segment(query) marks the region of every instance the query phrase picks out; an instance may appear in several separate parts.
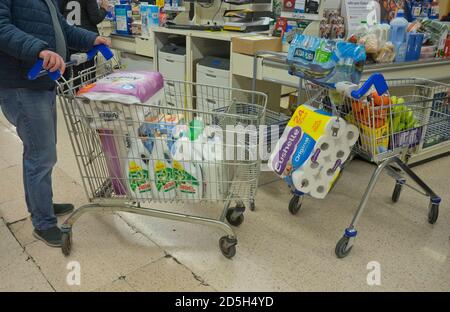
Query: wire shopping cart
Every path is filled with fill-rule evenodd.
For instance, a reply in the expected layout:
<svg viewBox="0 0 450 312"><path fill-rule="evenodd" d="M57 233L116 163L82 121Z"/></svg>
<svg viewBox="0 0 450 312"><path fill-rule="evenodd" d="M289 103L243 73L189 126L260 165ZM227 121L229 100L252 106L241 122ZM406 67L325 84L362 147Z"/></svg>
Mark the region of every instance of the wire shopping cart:
<svg viewBox="0 0 450 312"><path fill-rule="evenodd" d="M437 221L441 199L422 179L411 170L407 163L411 156L433 146L450 140L450 108L449 101L450 85L423 79L395 79L386 81L381 74L374 74L360 86L344 82L336 84L336 90L321 86L321 92L310 100L307 104L317 107L321 107L357 126L360 133L359 139L353 148L352 153L377 164L350 225L346 228L343 236L336 244L335 253L338 258L344 258L350 253L357 235L357 224L382 171L386 169L396 182L391 198L394 203L398 201L403 186L408 186L429 198L428 217L428 223L433 224ZM299 212L304 194L294 191L288 209L293 213ZM418 187L407 184L406 174ZM346 164L354 157L350 156Z"/></svg>
<svg viewBox="0 0 450 312"><path fill-rule="evenodd" d="M227 234L219 239L219 247L225 257L232 258L236 252L237 239L230 225L237 226L243 222L245 209L254 201L260 169L260 160L258 156L258 140L248 140L256 136L260 124L264 122L267 98L265 94L238 89L217 87L186 82L165 80L163 89L147 104L128 104L112 101L93 101L77 96L77 90L95 82L112 73L116 67L110 60L84 72L77 77L67 80L54 75L53 79L57 81L57 89L70 139L84 187L89 203L75 210L62 225L63 239L62 253L69 256L72 246L72 227L84 213L93 211L110 212L121 211L172 220L215 226ZM223 210L217 219L180 213L178 209L182 203L193 203L199 210L203 203L211 205L223 202ZM164 204L164 210L149 208L155 202ZM174 147L181 157L174 158L173 153Z"/></svg>

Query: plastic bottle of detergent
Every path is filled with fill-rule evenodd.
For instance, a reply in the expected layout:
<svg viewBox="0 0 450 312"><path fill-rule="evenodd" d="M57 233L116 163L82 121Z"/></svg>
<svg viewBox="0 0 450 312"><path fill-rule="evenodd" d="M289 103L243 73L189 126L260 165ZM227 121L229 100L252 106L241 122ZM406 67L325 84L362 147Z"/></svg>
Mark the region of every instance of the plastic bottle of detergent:
<svg viewBox="0 0 450 312"><path fill-rule="evenodd" d="M367 22L368 21L362 20L357 28L355 32L355 35L359 38L368 34L369 30L369 28L367 24Z"/></svg>
<svg viewBox="0 0 450 312"><path fill-rule="evenodd" d="M401 62L405 61L406 53L406 37L408 22L404 17L404 10L398 10L396 18L391 21L390 26L391 27L390 34L390 41L394 44L396 52L395 62Z"/></svg>
<svg viewBox="0 0 450 312"><path fill-rule="evenodd" d="M154 143L149 164L149 170L152 186L153 195L155 199L164 200L164 201L174 199L176 195L176 182L173 174L172 163L171 165L172 160L167 145L165 138L160 136L154 138Z"/></svg>
<svg viewBox="0 0 450 312"><path fill-rule="evenodd" d="M193 142L186 137L180 137L175 143L173 147L173 174L176 182L177 198L182 199L187 199L197 201L201 199L203 195L203 190L202 173L200 165L193 159L201 159L201 155L193 155L198 152L193 148Z"/></svg>
<svg viewBox="0 0 450 312"><path fill-rule="evenodd" d="M130 138L130 146L127 159L126 171L126 175L128 180L129 191L132 197L137 198L152 198L152 186L149 175L148 164L150 161L151 155L144 146L141 140L137 138Z"/></svg>
<svg viewBox="0 0 450 312"><path fill-rule="evenodd" d="M205 137L205 141L202 152L204 160L202 164L202 168L204 187L204 197L210 200L221 200L226 196L229 184L228 180L227 169L225 166L224 157L225 152L223 138L212 131L209 135Z"/></svg>

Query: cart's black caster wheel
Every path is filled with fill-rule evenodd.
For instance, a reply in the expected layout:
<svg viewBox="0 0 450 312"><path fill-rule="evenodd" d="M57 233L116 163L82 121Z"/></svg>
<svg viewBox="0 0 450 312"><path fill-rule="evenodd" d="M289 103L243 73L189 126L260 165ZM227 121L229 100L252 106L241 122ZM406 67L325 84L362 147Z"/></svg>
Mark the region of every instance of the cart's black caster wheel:
<svg viewBox="0 0 450 312"><path fill-rule="evenodd" d="M250 207L249 207L251 211L255 211L255 207L256 208L254 200L253 200L251 201L250 202Z"/></svg>
<svg viewBox="0 0 450 312"><path fill-rule="evenodd" d="M72 244L72 231L70 230L68 231L63 231L62 234L62 246L61 248L62 252L65 256L69 256L71 252Z"/></svg>
<svg viewBox="0 0 450 312"><path fill-rule="evenodd" d="M234 257L236 253L236 248L237 240L232 238L229 238L228 236L224 236L220 238L219 242L219 246L223 255L227 258L230 259Z"/></svg>
<svg viewBox="0 0 450 312"><path fill-rule="evenodd" d="M399 183L396 183L392 196L392 200L394 203L398 202L401 192L402 188L403 185Z"/></svg>
<svg viewBox="0 0 450 312"><path fill-rule="evenodd" d="M435 203L431 203L428 215L428 222L431 224L435 224L438 218L439 212L439 204Z"/></svg>
<svg viewBox="0 0 450 312"><path fill-rule="evenodd" d="M229 224L230 224L237 227L238 226L242 224L244 220L244 216L243 213L241 213L237 216L233 216L235 209L230 209L227 211L226 218L227 220Z"/></svg>
<svg viewBox="0 0 450 312"><path fill-rule="evenodd" d="M338 258L343 258L347 256L350 252L353 246L347 249L347 248L350 238L346 236L343 236L338 242L336 245L335 249L335 253Z"/></svg>
<svg viewBox="0 0 450 312"><path fill-rule="evenodd" d="M289 208L288 206L289 211L292 215L296 215L300 209L302 205L302 199L300 196L296 195L294 195L291 199L289 203Z"/></svg>

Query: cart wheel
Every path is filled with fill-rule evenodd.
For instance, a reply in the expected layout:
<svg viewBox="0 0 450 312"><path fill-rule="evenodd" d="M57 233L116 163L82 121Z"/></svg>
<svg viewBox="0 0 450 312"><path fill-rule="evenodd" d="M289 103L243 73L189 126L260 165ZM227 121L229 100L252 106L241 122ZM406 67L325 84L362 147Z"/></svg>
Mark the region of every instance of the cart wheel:
<svg viewBox="0 0 450 312"><path fill-rule="evenodd" d="M72 231L70 230L66 231L63 231L62 236L62 246L61 248L62 252L65 256L69 256L71 252L72 244Z"/></svg>
<svg viewBox="0 0 450 312"><path fill-rule="evenodd" d="M435 224L438 218L439 212L439 204L435 203L431 203L428 215L428 222L431 224Z"/></svg>
<svg viewBox="0 0 450 312"><path fill-rule="evenodd" d="M235 211L235 209L230 209L227 211L226 218L227 220L229 224L230 224L237 227L238 226L242 224L244 220L244 216L243 213L239 214L237 217L233 217L233 215Z"/></svg>
<svg viewBox="0 0 450 312"><path fill-rule="evenodd" d="M255 207L256 209L255 205L255 201L253 200L251 200L250 203L250 207L249 207L251 211L255 211Z"/></svg>
<svg viewBox="0 0 450 312"><path fill-rule="evenodd" d="M350 238L346 236L343 236L338 242L336 245L335 249L335 253L338 258L343 258L347 256L350 252L353 246L347 249L347 248Z"/></svg>
<svg viewBox="0 0 450 312"><path fill-rule="evenodd" d="M402 188L402 184L398 183L397 182L394 188L392 196L392 200L394 203L398 202Z"/></svg>
<svg viewBox="0 0 450 312"><path fill-rule="evenodd" d="M219 246L223 255L227 258L230 259L234 257L236 253L236 248L237 240L232 238L229 238L228 236L224 236L220 238L219 242Z"/></svg>
<svg viewBox="0 0 450 312"><path fill-rule="evenodd" d="M289 203L289 208L288 206L289 211L292 215L296 215L300 209L302 205L302 196L295 195L294 194Z"/></svg>

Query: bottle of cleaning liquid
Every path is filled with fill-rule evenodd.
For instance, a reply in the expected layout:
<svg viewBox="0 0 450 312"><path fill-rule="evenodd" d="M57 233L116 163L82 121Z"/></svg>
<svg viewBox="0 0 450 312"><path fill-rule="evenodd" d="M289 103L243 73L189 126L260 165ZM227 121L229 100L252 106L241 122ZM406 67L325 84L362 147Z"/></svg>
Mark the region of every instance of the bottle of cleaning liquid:
<svg viewBox="0 0 450 312"><path fill-rule="evenodd" d="M193 159L201 157L201 155L194 157L195 150L193 149L192 142L187 137L179 138L174 145L173 164L173 173L177 186L177 198L182 199L187 199L197 201L201 199L203 195L203 191L202 172L199 164Z"/></svg>
<svg viewBox="0 0 450 312"><path fill-rule="evenodd" d="M176 194L176 182L173 175L172 160L168 151L167 144L164 137L159 136L154 138L154 143L149 164L149 172L152 185L153 195L155 199L164 200L170 200L175 198Z"/></svg>
<svg viewBox="0 0 450 312"><path fill-rule="evenodd" d="M368 34L369 30L367 23L367 21L363 20L362 20L357 28L355 32L355 34L359 39L367 34Z"/></svg>
<svg viewBox="0 0 450 312"><path fill-rule="evenodd" d="M398 10L396 18L393 19L390 23L391 28L390 32L390 36L389 40L394 43L396 43L401 42L401 43L405 42L406 38L406 34L407 30L408 22L404 17L404 11L400 9L401 10Z"/></svg>
<svg viewBox="0 0 450 312"><path fill-rule="evenodd" d="M397 13L397 17L391 21L390 26L391 26L390 35L390 40L395 47L396 56L395 57L395 62L404 62L406 55L406 37L408 22L404 17L404 11L400 9Z"/></svg>
<svg viewBox="0 0 450 312"><path fill-rule="evenodd" d="M202 164L202 168L204 188L204 197L209 200L222 200L226 196L229 184L228 183L227 172L224 161L224 146L223 139L216 133L212 132L206 139L203 145L203 150L202 152L204 160Z"/></svg>
<svg viewBox="0 0 450 312"><path fill-rule="evenodd" d="M129 191L132 197L137 198L152 198L152 186L150 180L148 168L148 164L150 161L151 155L144 146L142 142L139 138L130 138L130 146L128 155L127 160L127 164L126 168L127 174Z"/></svg>

